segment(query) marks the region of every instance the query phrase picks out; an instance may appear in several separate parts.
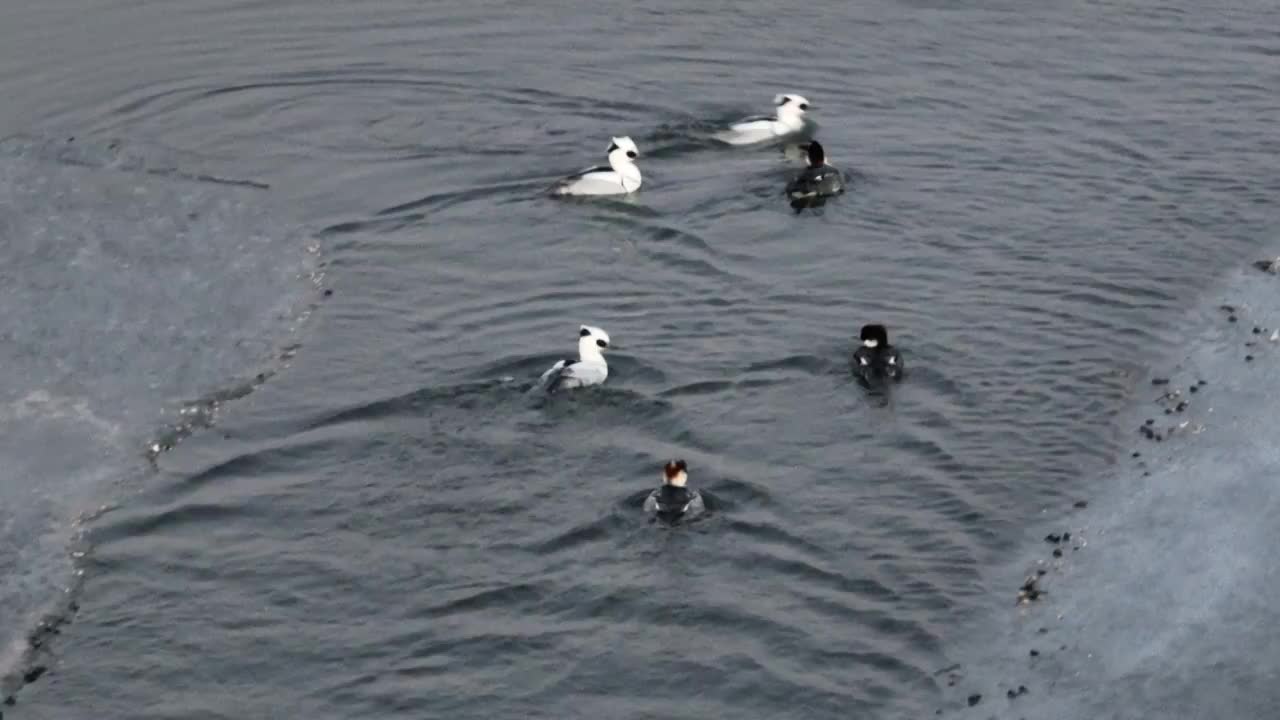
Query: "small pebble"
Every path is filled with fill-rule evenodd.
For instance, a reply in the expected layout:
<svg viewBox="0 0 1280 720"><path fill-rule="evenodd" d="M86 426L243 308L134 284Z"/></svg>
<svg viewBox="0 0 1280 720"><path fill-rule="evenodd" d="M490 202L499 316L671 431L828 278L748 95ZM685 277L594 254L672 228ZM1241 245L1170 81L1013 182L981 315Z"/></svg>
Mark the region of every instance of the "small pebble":
<svg viewBox="0 0 1280 720"><path fill-rule="evenodd" d="M1207 381L1203 380L1199 380L1197 384L1201 386L1207 385Z"/></svg>
<svg viewBox="0 0 1280 720"><path fill-rule="evenodd" d="M23 681L28 684L33 683L37 680L47 671L47 667L43 665L38 665L23 674Z"/></svg>
<svg viewBox="0 0 1280 720"><path fill-rule="evenodd" d="M1039 651L1035 649L1031 649L1029 653L1031 657L1038 657L1040 653L1039 652Z"/></svg>
<svg viewBox="0 0 1280 720"><path fill-rule="evenodd" d="M1177 412L1182 412L1189 406L1189 402L1183 401L1178 404L1175 408Z"/></svg>
<svg viewBox="0 0 1280 720"><path fill-rule="evenodd" d="M1232 315L1228 317L1228 321L1232 323L1234 323L1238 321L1237 317L1233 315Z"/></svg>
<svg viewBox="0 0 1280 720"><path fill-rule="evenodd" d="M1025 685L1019 685L1018 690L1018 695L1023 695L1029 692Z"/></svg>
<svg viewBox="0 0 1280 720"><path fill-rule="evenodd" d="M1074 506L1078 508L1082 508L1087 507L1089 501L1083 500L1075 502Z"/></svg>
<svg viewBox="0 0 1280 720"><path fill-rule="evenodd" d="M1190 393L1194 393L1198 392L1198 386L1193 385L1189 387L1189 391Z"/></svg>
<svg viewBox="0 0 1280 720"><path fill-rule="evenodd" d="M1043 569L1037 569L1037 575L1042 577L1043 576L1047 574L1047 570Z"/></svg>
<svg viewBox="0 0 1280 720"><path fill-rule="evenodd" d="M331 289L325 289L323 294L325 297L329 297L333 295L334 291Z"/></svg>
<svg viewBox="0 0 1280 720"><path fill-rule="evenodd" d="M977 705L982 699L982 694L975 694L969 695L967 701L969 706L972 707Z"/></svg>
<svg viewBox="0 0 1280 720"><path fill-rule="evenodd" d="M1069 532L1065 532L1062 536L1063 541L1065 542L1069 541L1071 536Z"/></svg>
<svg viewBox="0 0 1280 720"><path fill-rule="evenodd" d="M1149 426L1154 424L1155 420L1151 418L1150 418L1146 420L1145 424Z"/></svg>
<svg viewBox="0 0 1280 720"><path fill-rule="evenodd" d="M1006 694L1008 699L1015 699L1018 694L1014 689L1009 689Z"/></svg>
<svg viewBox="0 0 1280 720"><path fill-rule="evenodd" d="M1055 548L1053 551L1053 556L1056 558L1061 558L1063 555L1062 550L1059 548Z"/></svg>
<svg viewBox="0 0 1280 720"><path fill-rule="evenodd" d="M1251 362L1254 358L1254 356L1252 355L1246 355L1245 357L1245 361L1247 362Z"/></svg>
<svg viewBox="0 0 1280 720"><path fill-rule="evenodd" d="M1137 458L1141 456L1140 452L1135 451L1135 452L1131 453L1133 458Z"/></svg>
<svg viewBox="0 0 1280 720"><path fill-rule="evenodd" d="M1172 409L1168 408L1167 407L1164 411L1165 414L1168 415L1173 413Z"/></svg>
<svg viewBox="0 0 1280 720"><path fill-rule="evenodd" d="M1255 326L1252 331L1255 335L1261 334L1263 332L1261 327Z"/></svg>
<svg viewBox="0 0 1280 720"><path fill-rule="evenodd" d="M1155 386L1167 385L1171 381L1167 378L1161 378L1157 377L1152 379L1151 383Z"/></svg>
<svg viewBox="0 0 1280 720"><path fill-rule="evenodd" d="M1049 631L1047 627L1042 627L1038 629L1038 633L1043 634L1047 634Z"/></svg>
<svg viewBox="0 0 1280 720"><path fill-rule="evenodd" d="M1062 538L1060 535L1054 534L1050 534L1045 537L1045 541L1054 544L1061 542Z"/></svg>

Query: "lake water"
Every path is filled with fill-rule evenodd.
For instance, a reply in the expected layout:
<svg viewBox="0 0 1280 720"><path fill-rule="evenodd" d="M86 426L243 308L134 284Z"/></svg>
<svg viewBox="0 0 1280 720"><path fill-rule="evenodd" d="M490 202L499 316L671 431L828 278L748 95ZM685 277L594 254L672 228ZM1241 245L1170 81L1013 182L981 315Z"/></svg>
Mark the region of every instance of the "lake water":
<svg viewBox="0 0 1280 720"><path fill-rule="evenodd" d="M1181 353L1188 319L1238 268L1276 246L1280 96L1280 9L1257 0L1221 7L1139 1L1035 3L823 2L781 9L776 3L406 2L318 3L295 0L51 0L0 9L0 587L0 673L12 718L414 717L507 718L924 717L968 706L947 670L993 614L1015 611L1002 568L1022 554L1035 522L1094 496L1137 441L1129 416L1151 395L1150 374ZM776 148L725 148L707 137L729 120L769 110L776 92L805 94L828 157L853 177L850 192L816 212L792 213L781 192L798 165ZM635 139L646 184L628 201L559 201L544 192L553 179L603 160L611 135ZM547 399L522 391L549 364L574 350L580 323L604 326L616 344L607 385ZM847 359L860 324L885 322L909 364L908 379L886 396L867 393L848 377ZM674 456L716 503L705 521L671 528L646 523L639 504Z"/></svg>

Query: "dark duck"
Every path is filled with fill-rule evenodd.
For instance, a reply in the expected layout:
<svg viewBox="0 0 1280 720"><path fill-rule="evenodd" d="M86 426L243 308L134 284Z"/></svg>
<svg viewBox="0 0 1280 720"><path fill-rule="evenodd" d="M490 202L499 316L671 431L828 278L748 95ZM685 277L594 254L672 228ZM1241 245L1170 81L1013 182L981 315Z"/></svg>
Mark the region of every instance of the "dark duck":
<svg viewBox="0 0 1280 720"><path fill-rule="evenodd" d="M798 211L810 207L819 207L830 197L841 194L845 189L845 180L842 172L827 162L825 151L821 144L815 140L809 143L807 148L808 166L794 179L787 185L786 194L791 202L791 206Z"/></svg>
<svg viewBox="0 0 1280 720"><path fill-rule="evenodd" d="M705 504L699 491L687 487L687 465L684 460L673 460L665 464L662 485L647 497L644 504L644 511L667 520L676 520L682 518L691 518L700 514L705 510Z"/></svg>
<svg viewBox="0 0 1280 720"><path fill-rule="evenodd" d="M860 333L861 345L853 354L852 361L853 371L867 381L880 378L900 380L904 371L904 366L901 354L889 343L887 329L881 324L869 324L863 326Z"/></svg>

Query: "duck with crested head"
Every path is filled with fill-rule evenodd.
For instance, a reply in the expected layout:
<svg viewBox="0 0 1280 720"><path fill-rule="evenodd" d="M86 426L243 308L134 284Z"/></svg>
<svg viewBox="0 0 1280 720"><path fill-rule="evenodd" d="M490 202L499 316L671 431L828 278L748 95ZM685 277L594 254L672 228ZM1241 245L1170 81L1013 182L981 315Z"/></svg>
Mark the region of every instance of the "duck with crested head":
<svg viewBox="0 0 1280 720"><path fill-rule="evenodd" d="M629 136L613 137L607 152L609 165L592 167L582 171L559 182L553 189L555 195L575 195L580 196L629 194L639 189L642 183L640 170L635 161L639 154L637 147Z"/></svg>
<svg viewBox="0 0 1280 720"><path fill-rule="evenodd" d="M608 367L603 354L611 348L609 335L601 328L582 324L579 332L578 357L576 361L568 359L561 359L540 376L540 381L547 392L602 384L608 377Z"/></svg>
<svg viewBox="0 0 1280 720"><path fill-rule="evenodd" d="M795 134L804 130L806 123L806 114L813 108L806 97L796 94L779 94L774 97L775 112L774 116L755 116L746 118L732 124L725 130L715 134L714 138L731 145L748 145L770 141Z"/></svg>
<svg viewBox="0 0 1280 720"><path fill-rule="evenodd" d="M672 520L695 517L705 511L705 503L700 492L687 486L688 476L686 462L681 459L668 461L664 467L662 485L651 493L645 500L644 511L663 519Z"/></svg>

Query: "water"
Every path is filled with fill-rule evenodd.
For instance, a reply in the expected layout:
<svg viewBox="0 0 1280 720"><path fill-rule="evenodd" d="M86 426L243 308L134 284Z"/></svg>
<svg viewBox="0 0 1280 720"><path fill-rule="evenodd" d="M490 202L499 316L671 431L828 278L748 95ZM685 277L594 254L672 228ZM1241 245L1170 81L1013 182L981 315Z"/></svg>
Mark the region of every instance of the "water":
<svg viewBox="0 0 1280 720"><path fill-rule="evenodd" d="M1005 567L1025 553L1028 526L1095 493L1135 442L1128 413L1148 398L1148 373L1179 352L1187 309L1274 242L1278 12L1262 2L1215 9L1136 2L949 6L916 2L845 4L734 6L468 3L59 2L0 11L0 94L0 205L4 261L0 506L0 645L8 651L6 693L37 663L51 670L19 691L12 717L915 717L966 704L944 669L973 657L974 633L1011 603ZM716 125L764 109L780 90L807 95L830 159L854 175L851 192L817 213L792 214L781 193L794 167L776 149L730 150L704 140ZM646 187L629 202L560 202L542 194L552 179L600 161L612 134L638 142ZM607 386L545 402L519 388L572 348L582 322L604 326L617 345ZM672 530L646 525L637 509L665 459L680 456L719 506L707 521ZM845 374L851 336L871 320L888 323L910 366L909 380L886 398L865 395ZM42 616L63 624L34 654L23 647Z"/></svg>

